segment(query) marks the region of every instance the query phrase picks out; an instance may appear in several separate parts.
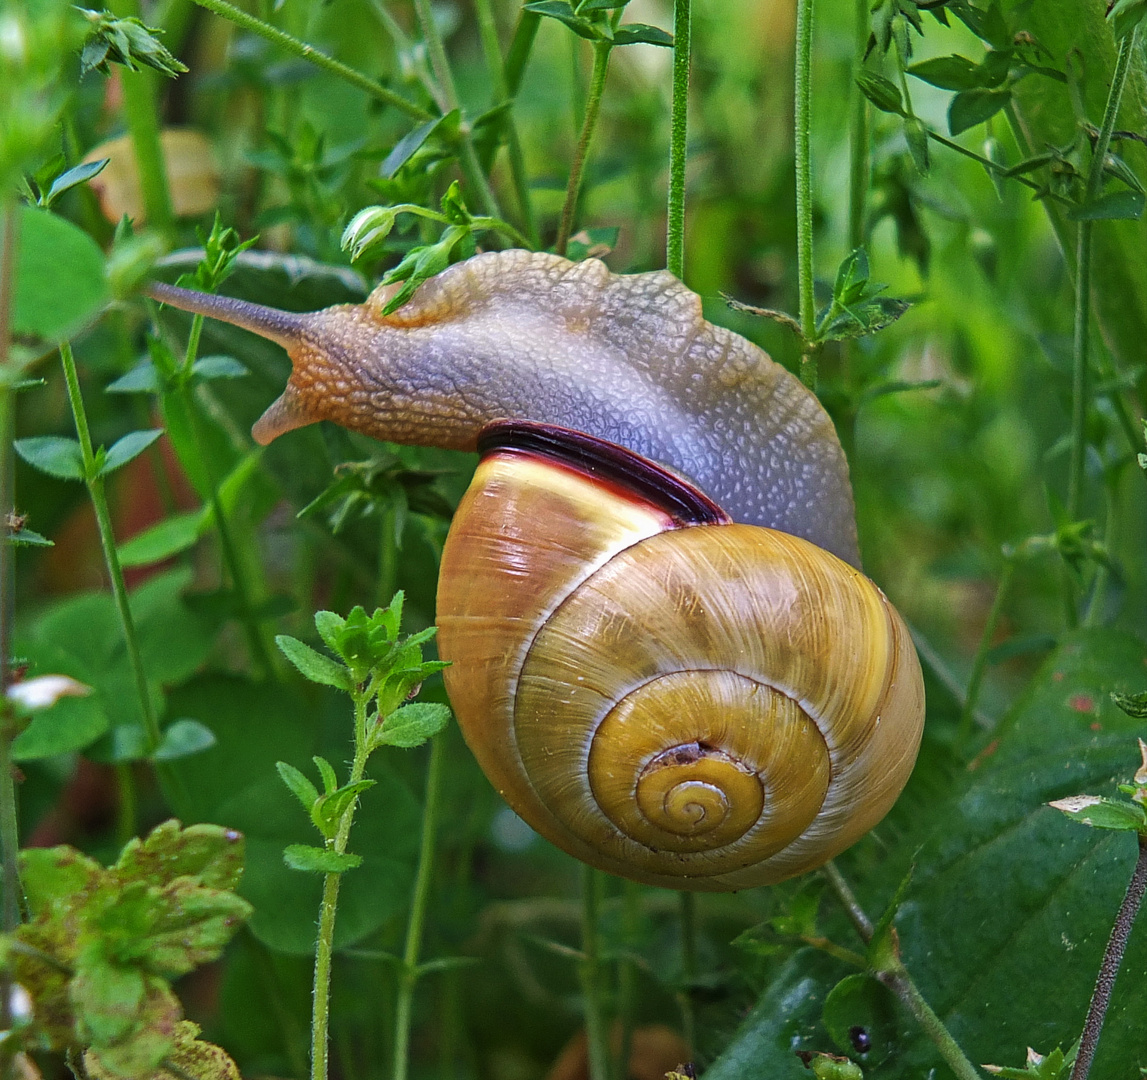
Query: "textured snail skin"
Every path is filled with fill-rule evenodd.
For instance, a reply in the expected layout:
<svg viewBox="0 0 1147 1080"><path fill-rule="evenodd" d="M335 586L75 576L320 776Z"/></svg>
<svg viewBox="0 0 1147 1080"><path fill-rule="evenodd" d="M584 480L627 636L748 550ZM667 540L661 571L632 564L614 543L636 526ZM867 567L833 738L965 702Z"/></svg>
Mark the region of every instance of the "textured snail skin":
<svg viewBox="0 0 1147 1080"><path fill-rule="evenodd" d="M601 869L650 884L699 890L732 890L774 882L813 869L856 841L887 813L911 773L922 731L924 685L908 630L881 592L855 568L804 540L774 530L724 522L686 523L642 495L545 456L506 446L486 453L456 513L443 555L437 606L441 654L454 664L444 673L461 728L487 776L519 815L556 845Z"/></svg>
<svg viewBox="0 0 1147 1080"><path fill-rule="evenodd" d="M294 369L285 391L255 426L254 435L262 444L294 428L325 418L385 441L473 450L479 429L494 419L527 419L561 425L616 442L689 478L739 521L799 535L859 567L853 502L846 461L830 419L810 392L751 342L703 320L700 298L666 272L614 276L598 259L574 263L553 255L514 250L476 255L423 284L407 304L387 317L381 311L398 286L380 287L363 305L344 305L301 315L158 284L150 289L155 299L245 327L282 344L291 355Z"/></svg>

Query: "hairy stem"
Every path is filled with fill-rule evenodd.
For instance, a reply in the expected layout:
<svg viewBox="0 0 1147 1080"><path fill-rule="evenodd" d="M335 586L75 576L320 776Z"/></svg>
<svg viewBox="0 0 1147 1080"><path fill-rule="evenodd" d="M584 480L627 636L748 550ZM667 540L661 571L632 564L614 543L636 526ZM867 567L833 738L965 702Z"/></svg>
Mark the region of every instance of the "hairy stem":
<svg viewBox="0 0 1147 1080"><path fill-rule="evenodd" d="M799 317L803 342L800 375L806 386L815 391L817 382L816 321L814 286L810 131L811 127L811 54L813 19L813 0L798 0L795 45L795 153L797 264L799 296Z"/></svg>
<svg viewBox="0 0 1147 1080"><path fill-rule="evenodd" d="M1107 944L1093 993L1070 1080L1087 1080L1098 1043L1110 999L1134 921L1147 891L1147 836L1139 835L1138 840L1138 859Z"/></svg>
<svg viewBox="0 0 1147 1080"><path fill-rule="evenodd" d="M894 993L916 1019L959 1080L981 1080L980 1075L941 1020L923 997L904 965L897 959L885 969L873 971L874 976ZM830 861L823 869L824 876L844 907L858 934L867 945L872 941L875 929L838 868Z"/></svg>
<svg viewBox="0 0 1147 1080"><path fill-rule="evenodd" d="M958 730L958 739L961 746L971 734L980 688L985 674L992 641L1010 588L1015 566L1014 558L1006 557L1001 573L994 599L983 630L970 675L966 695L961 712Z"/></svg>
<svg viewBox="0 0 1147 1080"><path fill-rule="evenodd" d="M328 1061L330 987L336 917L341 878L341 873L328 873L324 877L314 969L311 1056L311 1080L327 1080ZM366 735L366 716L370 698L368 693L357 691L354 696L355 753L348 783L353 785L362 779L369 753ZM357 803L356 798L344 813L332 845L334 851L340 855L345 853Z"/></svg>
<svg viewBox="0 0 1147 1080"><path fill-rule="evenodd" d="M176 225L160 135L160 121L157 103L157 74L145 68L139 71L122 70L120 74L123 96L123 110L131 139L138 172L144 211L148 223L162 232L171 235ZM138 0L114 0L109 6L117 16L139 18L142 12Z"/></svg>
<svg viewBox="0 0 1147 1080"><path fill-rule="evenodd" d="M419 977L418 969L424 927L433 876L436 834L439 809L442 768L445 752L445 738L440 735L431 740L426 786L419 860L406 936L402 967L396 1003L393 1080L406 1080L409 1064L409 1048L414 990Z"/></svg>
<svg viewBox="0 0 1147 1080"><path fill-rule="evenodd" d="M60 353L69 399L81 450L85 480L96 517L102 547L122 628L142 718L147 752L152 753L159 746L161 735L150 692L116 545L102 476L97 475L95 459L86 412L81 393L73 354L69 342L61 342Z"/></svg>
<svg viewBox="0 0 1147 1080"><path fill-rule="evenodd" d="M226 0L193 0L199 5L278 46L286 51L315 65L402 112L413 120L424 122L433 118L430 113L366 75L334 59L322 51L263 21L248 14Z"/></svg>
<svg viewBox="0 0 1147 1080"><path fill-rule="evenodd" d="M579 975L584 1005L589 1069L589 1080L609 1080L609 1052L602 994L598 923L602 874L590 866L584 865L582 879L583 896L582 917L582 959L579 965Z"/></svg>
<svg viewBox="0 0 1147 1080"><path fill-rule="evenodd" d="M667 219L667 269L680 280L684 278L685 193L687 146L687 119L690 72L691 22L690 0L674 0L674 35L673 82L671 120L670 164Z"/></svg>
<svg viewBox="0 0 1147 1080"><path fill-rule="evenodd" d="M12 385L15 380L11 372L11 312L18 244L19 209L15 201L0 201L0 226L4 230L0 245L0 526L3 534L0 538L0 852L3 892L0 919L0 926L6 934L19 925L22 892L18 872L19 843L15 780L11 758L11 743L15 735L15 717L6 693L10 678L11 639L14 602L13 547L7 540L10 514L14 513L14 488L13 451L15 396ZM0 981L0 1021L9 1027L9 986L6 979Z"/></svg>
<svg viewBox="0 0 1147 1080"><path fill-rule="evenodd" d="M594 46L594 62L581 132L572 163L555 246L556 253L565 256L581 185L582 175L589 148L599 115L611 49L610 42L596 42Z"/></svg>

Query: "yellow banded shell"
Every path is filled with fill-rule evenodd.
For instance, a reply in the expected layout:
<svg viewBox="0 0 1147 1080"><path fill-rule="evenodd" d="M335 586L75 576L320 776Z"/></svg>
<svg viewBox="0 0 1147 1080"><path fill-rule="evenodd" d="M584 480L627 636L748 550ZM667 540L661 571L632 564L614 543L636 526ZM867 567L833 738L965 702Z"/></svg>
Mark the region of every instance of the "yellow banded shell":
<svg viewBox="0 0 1147 1080"><path fill-rule="evenodd" d="M618 875L673 888L732 890L773 882L813 869L856 841L888 812L912 770L922 729L924 687L907 627L877 587L856 569L803 539L765 528L731 523L702 493L627 450L574 433L521 423L495 425L471 486L459 507L443 555L438 598L439 641L450 697L469 745L500 794L530 826L575 857Z"/></svg>

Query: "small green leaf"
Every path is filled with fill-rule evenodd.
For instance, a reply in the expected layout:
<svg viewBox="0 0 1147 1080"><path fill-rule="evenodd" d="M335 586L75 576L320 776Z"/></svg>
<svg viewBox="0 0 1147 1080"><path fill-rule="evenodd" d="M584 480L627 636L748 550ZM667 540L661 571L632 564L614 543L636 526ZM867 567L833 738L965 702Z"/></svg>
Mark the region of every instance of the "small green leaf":
<svg viewBox="0 0 1147 1080"><path fill-rule="evenodd" d="M105 476L128 463L149 447L164 433L162 428L130 432L115 442L107 452L106 457L98 475Z"/></svg>
<svg viewBox="0 0 1147 1080"><path fill-rule="evenodd" d="M361 856L348 853L340 854L328 849L299 844L293 844L286 847L283 854L284 863L291 869L308 872L323 873L341 873L359 867L362 862Z"/></svg>
<svg viewBox="0 0 1147 1080"><path fill-rule="evenodd" d="M956 91L966 90L986 85L985 74L981 66L959 55L949 55L929 59L910 66L906 70L908 74L939 88Z"/></svg>
<svg viewBox="0 0 1147 1080"><path fill-rule="evenodd" d="M346 624L346 620L332 612L323 610L315 612L314 619L316 628L327 647L336 652L340 652L338 645L339 636Z"/></svg>
<svg viewBox="0 0 1147 1080"><path fill-rule="evenodd" d="M1135 694L1124 694L1112 692L1110 696L1113 702L1126 714L1138 719L1147 719L1147 691Z"/></svg>
<svg viewBox="0 0 1147 1080"><path fill-rule="evenodd" d="M46 195L40 200L39 205L49 208L56 199L67 191L88 181L100 173L109 164L110 158L104 158L96 161L83 163L72 168L60 174L52 183Z"/></svg>
<svg viewBox="0 0 1147 1080"><path fill-rule="evenodd" d="M162 387L161 378L154 364L149 360L145 360L109 384L104 391L108 393L158 393Z"/></svg>
<svg viewBox="0 0 1147 1080"><path fill-rule="evenodd" d="M576 14L572 5L566 0L535 0L524 5L522 10L528 12L556 19L564 24L580 36L592 41L600 41L606 38L600 26Z"/></svg>
<svg viewBox="0 0 1147 1080"><path fill-rule="evenodd" d="M1147 24L1147 0L1115 0L1114 4L1110 7L1107 13L1107 19L1111 22L1114 35L1118 39L1128 36L1141 24Z"/></svg>
<svg viewBox="0 0 1147 1080"><path fill-rule="evenodd" d="M319 793L313 784L301 771L285 762L280 761L275 764L278 773L288 788L296 797L307 812L311 812L312 808L319 798Z"/></svg>
<svg viewBox="0 0 1147 1080"><path fill-rule="evenodd" d="M1067 217L1073 221L1096 220L1137 220L1142 216L1146 200L1143 193L1131 189L1106 193L1090 203L1075 207L1068 212Z"/></svg>
<svg viewBox="0 0 1147 1080"><path fill-rule="evenodd" d="M857 77L856 81L863 94L878 110L903 116L905 112L899 88L887 78L875 72L864 70Z"/></svg>
<svg viewBox="0 0 1147 1080"><path fill-rule="evenodd" d="M413 748L421 745L444 729L452 713L447 705L424 702L419 702L402 706L389 715L376 730L371 739L372 747L387 745L402 748Z"/></svg>
<svg viewBox="0 0 1147 1080"><path fill-rule="evenodd" d="M173 722L164 730L161 743L152 756L156 761L165 762L178 760L204 751L214 746L216 741L214 733L197 719L183 718Z"/></svg>
<svg viewBox="0 0 1147 1080"><path fill-rule="evenodd" d="M1132 831L1147 834L1147 809L1137 803L1103 798L1098 796L1081 795L1054 801L1048 804L1073 820L1092 827L1122 831Z"/></svg>
<svg viewBox="0 0 1147 1080"><path fill-rule="evenodd" d="M948 121L950 134L954 136L989 119L1011 102L1011 90L979 89L971 89L955 95L949 106Z"/></svg>
<svg viewBox="0 0 1147 1080"><path fill-rule="evenodd" d="M43 547L54 547L54 542L48 539L41 534L24 526L17 530L9 531L6 539L8 543L14 546Z"/></svg>
<svg viewBox="0 0 1147 1080"><path fill-rule="evenodd" d="M326 759L320 756L314 756L312 759L319 770L323 782L325 794L330 795L338 790L337 776L333 767Z"/></svg>
<svg viewBox="0 0 1147 1080"><path fill-rule="evenodd" d="M212 519L210 508L202 508L174 515L134 536L117 547L117 551L122 565L127 567L144 566L159 562L188 549L196 543Z"/></svg>
<svg viewBox="0 0 1147 1080"><path fill-rule="evenodd" d="M337 832L347 811L362 792L374 786L377 781L371 780L359 780L320 797L312 807L311 812L312 820L319 831L326 839L333 839Z"/></svg>
<svg viewBox="0 0 1147 1080"><path fill-rule="evenodd" d="M278 635L275 640L280 649L296 668L310 681L326 685L348 692L354 687L350 673L344 667L328 657L324 656L297 639L284 635Z"/></svg>
<svg viewBox="0 0 1147 1080"><path fill-rule="evenodd" d="M613 31L612 40L614 45L621 46L641 43L664 47L672 47L674 43L673 36L660 28L646 24L636 23L628 23L620 26Z"/></svg>
<svg viewBox="0 0 1147 1080"><path fill-rule="evenodd" d="M229 379L245 377L250 373L244 364L232 357L223 355L208 355L196 360L192 369L194 375L202 380Z"/></svg>
<svg viewBox="0 0 1147 1080"><path fill-rule="evenodd" d="M70 480L84 480L83 457L79 442L74 439L55 436L39 436L14 441L14 447L18 455L30 465L40 471L56 478Z"/></svg>
<svg viewBox="0 0 1147 1080"><path fill-rule="evenodd" d="M421 124L402 137L379 166L379 175L390 180L398 171L425 143L441 124L447 120L447 116L440 116ZM453 117L456 121L460 117L456 111L446 115Z"/></svg>
<svg viewBox="0 0 1147 1080"><path fill-rule="evenodd" d="M102 1046L121 1040L137 1025L145 998L144 974L138 967L116 965L94 959L87 960L78 970L68 986L68 995L75 1009L77 1022L89 1043Z"/></svg>

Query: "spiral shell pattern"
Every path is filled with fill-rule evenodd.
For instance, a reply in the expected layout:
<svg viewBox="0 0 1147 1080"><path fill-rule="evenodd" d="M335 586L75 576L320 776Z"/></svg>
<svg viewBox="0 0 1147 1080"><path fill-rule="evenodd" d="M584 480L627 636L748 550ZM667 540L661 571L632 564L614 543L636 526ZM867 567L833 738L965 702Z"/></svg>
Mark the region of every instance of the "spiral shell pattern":
<svg viewBox="0 0 1147 1080"><path fill-rule="evenodd" d="M726 522L718 513L699 525L677 506L544 454L508 447L486 454L460 507L444 552L438 604L441 655L453 662L445 677L463 732L488 776L518 814L548 839L577 857L621 876L677 888L731 890L780 880L820 865L871 829L890 808L911 771L922 730L923 692L919 665L903 622L873 583L836 557L790 534Z"/></svg>

